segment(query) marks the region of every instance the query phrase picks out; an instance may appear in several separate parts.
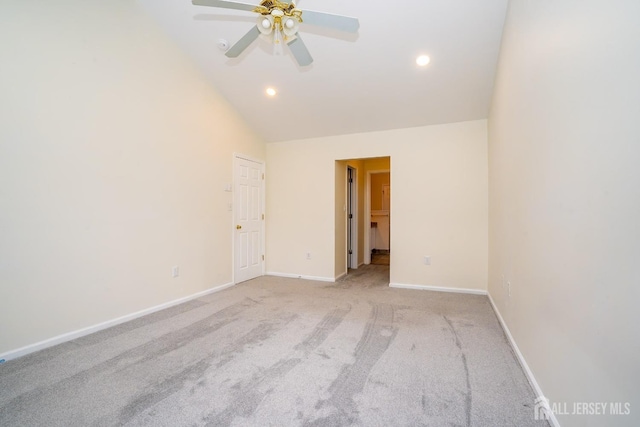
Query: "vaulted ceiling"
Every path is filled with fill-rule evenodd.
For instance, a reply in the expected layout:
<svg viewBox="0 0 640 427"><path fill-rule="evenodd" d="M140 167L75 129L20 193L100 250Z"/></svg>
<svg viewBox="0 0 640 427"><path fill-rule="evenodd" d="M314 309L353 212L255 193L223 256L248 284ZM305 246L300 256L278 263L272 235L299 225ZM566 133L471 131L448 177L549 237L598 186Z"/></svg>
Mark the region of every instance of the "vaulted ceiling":
<svg viewBox="0 0 640 427"><path fill-rule="evenodd" d="M508 0L409 0L389 2L364 0L299 0L298 8L357 17L361 24L357 34L349 34L301 23L299 32L314 59L313 65L300 68L286 47L281 55L274 54L273 44L260 38L236 59L228 59L217 44L223 38L232 46L256 23L256 13L192 5L190 0L136 0L161 25L182 50L199 65L212 84L239 112L252 128L270 142L448 123L486 118L488 113ZM432 61L425 67L417 66L415 60L419 54L427 54ZM266 87L274 87L277 91L275 98L264 95ZM242 2L259 4L259 0L242 0Z"/></svg>

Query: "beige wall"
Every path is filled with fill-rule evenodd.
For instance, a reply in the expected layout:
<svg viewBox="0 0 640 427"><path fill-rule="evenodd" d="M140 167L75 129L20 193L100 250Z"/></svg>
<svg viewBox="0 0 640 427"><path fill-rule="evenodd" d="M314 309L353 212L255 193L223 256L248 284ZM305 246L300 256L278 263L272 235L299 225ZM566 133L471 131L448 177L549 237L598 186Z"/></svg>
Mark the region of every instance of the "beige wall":
<svg viewBox="0 0 640 427"><path fill-rule="evenodd" d="M251 132L199 72L131 2L108 2L92 0L9 2L2 3L0 94L0 353L196 293L232 281L231 212L226 211L232 195L224 192L224 184L232 182L232 153L236 151L259 158L265 158L264 143ZM171 267L180 265L180 278L171 279Z"/></svg>
<svg viewBox="0 0 640 427"><path fill-rule="evenodd" d="M490 190L490 292L540 386L551 402L566 402L571 411L574 402L631 402L632 416L558 416L562 426L640 426L640 309L640 271L637 264L640 257L640 48L640 1L538 1L512 0L507 18L489 126ZM507 282L512 285L509 298Z"/></svg>
<svg viewBox="0 0 640 427"><path fill-rule="evenodd" d="M364 160L364 166L367 171L372 171L389 170L391 167L391 161L389 157L380 157L376 158L368 158Z"/></svg>
<svg viewBox="0 0 640 427"><path fill-rule="evenodd" d="M267 272L333 279L337 273L336 248L343 248L336 238L342 227L336 222L343 205L342 199L336 200L336 160L390 156L392 173L392 231L391 280L396 283L426 285L485 290L487 277L487 229L488 217L486 122L481 120L456 124L267 144L267 161L271 172L267 181L267 254ZM432 256L432 266L422 265L424 255ZM313 253L312 260L305 260L307 250Z"/></svg>

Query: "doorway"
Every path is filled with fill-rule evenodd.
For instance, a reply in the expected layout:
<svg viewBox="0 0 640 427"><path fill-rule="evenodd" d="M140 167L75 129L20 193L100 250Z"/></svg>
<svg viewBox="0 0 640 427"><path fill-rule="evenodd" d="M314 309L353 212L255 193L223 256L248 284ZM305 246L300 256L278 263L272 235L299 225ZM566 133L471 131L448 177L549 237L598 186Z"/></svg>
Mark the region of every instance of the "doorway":
<svg viewBox="0 0 640 427"><path fill-rule="evenodd" d="M376 256L373 261L378 263L378 255L382 254L381 250L386 250L386 265L389 266L391 234L390 224L392 208L391 181L390 177L391 165L391 157L377 157L373 158L361 158L342 160L336 160L335 179L335 244L334 261L335 280L339 280L352 272L359 274L362 266L372 264L372 249L376 249ZM372 203L374 207L374 214L379 215L382 210L386 211L386 222L379 227L386 230L385 239L387 243L384 249L374 242L375 237L378 243L383 240L376 235L372 234L372 222L381 222L372 220ZM378 199L378 190L374 190L375 201L372 202L371 179L372 175L376 185L377 173L386 173L389 178L385 181L386 186L384 192L380 186Z"/></svg>

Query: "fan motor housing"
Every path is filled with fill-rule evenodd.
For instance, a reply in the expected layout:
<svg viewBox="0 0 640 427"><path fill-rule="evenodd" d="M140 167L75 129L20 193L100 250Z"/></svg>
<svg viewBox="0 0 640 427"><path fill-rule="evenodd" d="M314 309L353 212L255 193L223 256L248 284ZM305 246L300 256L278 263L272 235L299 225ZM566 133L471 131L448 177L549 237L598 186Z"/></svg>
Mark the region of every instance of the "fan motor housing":
<svg viewBox="0 0 640 427"><path fill-rule="evenodd" d="M228 50L229 46L229 42L225 39L221 39L223 38L219 39L218 38L217 44L218 48L223 51L224 51Z"/></svg>

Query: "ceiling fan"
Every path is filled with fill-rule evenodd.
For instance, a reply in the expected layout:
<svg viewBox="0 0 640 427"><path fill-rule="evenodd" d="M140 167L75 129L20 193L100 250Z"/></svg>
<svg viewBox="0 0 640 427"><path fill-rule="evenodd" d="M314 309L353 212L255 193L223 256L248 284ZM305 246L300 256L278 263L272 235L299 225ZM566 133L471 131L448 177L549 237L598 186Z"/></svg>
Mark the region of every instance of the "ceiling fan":
<svg viewBox="0 0 640 427"><path fill-rule="evenodd" d="M254 12L259 14L256 25L228 50L225 55L231 58L237 57L254 41L261 35L271 39L277 48L281 48L283 42L287 44L296 60L300 66L307 66L311 64L313 59L298 33L299 24L303 22L307 24L326 27L352 33L357 33L359 26L359 22L357 18L307 10L298 9L293 1L279 0L264 0L258 5L221 0L191 0L194 5L215 7L248 11Z"/></svg>

